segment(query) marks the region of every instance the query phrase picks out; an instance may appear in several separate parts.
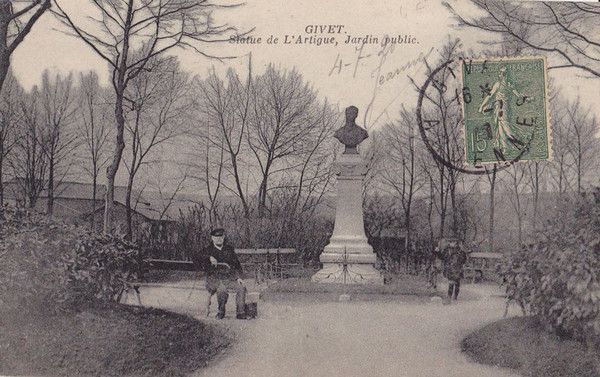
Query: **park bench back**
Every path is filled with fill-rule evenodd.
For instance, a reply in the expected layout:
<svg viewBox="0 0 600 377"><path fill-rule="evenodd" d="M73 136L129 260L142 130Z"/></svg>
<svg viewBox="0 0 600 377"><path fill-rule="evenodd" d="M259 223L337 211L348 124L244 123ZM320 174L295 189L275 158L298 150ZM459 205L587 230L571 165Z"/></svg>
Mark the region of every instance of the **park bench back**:
<svg viewBox="0 0 600 377"><path fill-rule="evenodd" d="M235 252L239 259L242 265L250 265L258 263L291 263L295 258L296 254L296 250L291 248L249 248L245 249L236 249Z"/></svg>
<svg viewBox="0 0 600 377"><path fill-rule="evenodd" d="M291 248L256 248L254 249L238 249L235 251L245 271L252 271L257 280L264 278L270 279L275 278L284 278L291 267L298 266L296 259L297 257L296 250Z"/></svg>
<svg viewBox="0 0 600 377"><path fill-rule="evenodd" d="M469 254L464 268L467 278L471 278L474 283L477 278L484 279L482 278L496 280L498 277L496 271L496 267L503 257L503 253L478 252L474 252Z"/></svg>
<svg viewBox="0 0 600 377"><path fill-rule="evenodd" d="M251 267L257 264L266 263L284 266L290 266L295 264L294 260L296 256L296 250L292 248L256 248L252 249L234 249L244 267ZM146 269L174 270L187 271L193 271L194 267L192 261L160 259L144 259Z"/></svg>

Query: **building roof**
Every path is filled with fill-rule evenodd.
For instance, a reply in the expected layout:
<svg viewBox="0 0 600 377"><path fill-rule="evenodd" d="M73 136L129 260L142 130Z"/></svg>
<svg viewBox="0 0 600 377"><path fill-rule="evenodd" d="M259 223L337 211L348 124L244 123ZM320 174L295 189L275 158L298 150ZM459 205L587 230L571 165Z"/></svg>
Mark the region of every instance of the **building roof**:
<svg viewBox="0 0 600 377"><path fill-rule="evenodd" d="M64 181L57 183L54 189L54 198L79 199L93 200L93 184L91 183L76 182L72 181ZM17 194L21 189L16 178L4 183L5 190L9 194L17 195ZM126 186L115 186L114 191L115 201L125 203L126 191ZM103 202L105 194L105 186L102 184L97 184L96 189L96 200ZM40 193L39 198L44 199L48 197L47 189L43 189ZM134 191L132 197L136 198L136 192Z"/></svg>
<svg viewBox="0 0 600 377"><path fill-rule="evenodd" d="M81 199L93 200L93 184L87 183L68 181L62 181L54 189L54 198ZM114 197L117 202L125 203L127 187L125 186L119 186L115 185L114 190ZM97 184L96 189L96 200L104 200L106 189L105 184ZM44 190L40 195L41 199L47 197L47 190ZM135 189L132 193L132 198L135 199L139 194Z"/></svg>
<svg viewBox="0 0 600 377"><path fill-rule="evenodd" d="M131 199L132 203L132 209L139 214L151 220L168 220L172 221L178 219L181 211L186 211L196 203L202 202L204 198L200 195L186 194L177 195L171 199L172 193L164 193L148 191L133 190ZM54 190L54 199L81 200L93 201L93 184L89 183L69 181L65 181L58 183ZM126 186L115 186L114 191L114 201L125 206L127 188ZM16 196L20 189L15 179L5 183L5 190L7 194ZM106 190L103 184L96 185L96 201L103 204ZM47 190L43 190L38 197L43 200L48 197ZM95 211L102 210L103 206L101 206Z"/></svg>

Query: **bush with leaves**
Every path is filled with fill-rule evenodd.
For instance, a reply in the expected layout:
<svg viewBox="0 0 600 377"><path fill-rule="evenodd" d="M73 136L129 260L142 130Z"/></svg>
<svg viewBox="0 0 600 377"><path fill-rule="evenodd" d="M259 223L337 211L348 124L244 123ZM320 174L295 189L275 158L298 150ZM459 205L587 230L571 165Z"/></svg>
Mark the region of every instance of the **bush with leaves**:
<svg viewBox="0 0 600 377"><path fill-rule="evenodd" d="M561 216L549 224L536 244L524 248L506 258L500 268L506 287L508 300L517 302L526 314L535 316L559 334L586 341L600 347L600 312L600 190L593 191L565 204L574 209L565 210L565 216Z"/></svg>
<svg viewBox="0 0 600 377"><path fill-rule="evenodd" d="M93 300L118 301L127 281L137 278L139 270L140 254L138 249L133 245L115 237L99 235L85 228L49 220L43 215L22 208L4 207L0 214L0 256L3 260L0 264L0 306L2 311L17 313L24 310L45 314L73 308Z"/></svg>

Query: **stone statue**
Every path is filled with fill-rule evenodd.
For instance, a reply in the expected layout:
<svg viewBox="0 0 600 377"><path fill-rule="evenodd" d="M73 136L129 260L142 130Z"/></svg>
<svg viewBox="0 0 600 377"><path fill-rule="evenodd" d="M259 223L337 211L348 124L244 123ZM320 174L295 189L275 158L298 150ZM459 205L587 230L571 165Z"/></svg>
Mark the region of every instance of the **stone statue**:
<svg viewBox="0 0 600 377"><path fill-rule="evenodd" d="M358 152L356 148L364 139L368 138L368 134L366 130L356 124L355 120L358 114L358 108L354 106L350 106L345 109L346 120L346 124L335 132L334 137L343 144L345 145L345 149L344 154L357 154Z"/></svg>

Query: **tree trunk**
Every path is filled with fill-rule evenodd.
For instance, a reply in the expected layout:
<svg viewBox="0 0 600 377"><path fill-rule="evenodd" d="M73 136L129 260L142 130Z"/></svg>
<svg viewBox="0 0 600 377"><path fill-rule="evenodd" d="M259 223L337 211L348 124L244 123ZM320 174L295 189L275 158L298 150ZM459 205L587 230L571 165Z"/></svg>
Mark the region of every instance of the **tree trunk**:
<svg viewBox="0 0 600 377"><path fill-rule="evenodd" d="M7 76L10 65L10 55L5 52L0 52L0 90L2 89L6 76ZM6 47L1 47L4 48Z"/></svg>
<svg viewBox="0 0 600 377"><path fill-rule="evenodd" d="M130 29L133 16L133 1L129 0L127 7L127 17L125 22L124 31L122 53L117 71L113 71L113 76L116 72L116 83L113 79L113 83L115 90L115 117L117 132L116 131L115 148L112 161L107 168L107 180L106 187L105 208L103 230L105 234L112 233L113 221L112 217L114 209L114 192L115 178L119 168L125 146L124 138L125 118L123 109L124 93L126 88L125 79L126 81L127 66L130 44Z"/></svg>
<svg viewBox="0 0 600 377"><path fill-rule="evenodd" d="M262 181L259 188L258 203L258 216L259 218L263 218L265 214L266 210L266 199L267 185L266 176Z"/></svg>
<svg viewBox="0 0 600 377"><path fill-rule="evenodd" d="M268 159L265 165L264 173L263 174L262 181L259 188L258 207L258 214L259 218L263 218L265 214L266 210L267 191L268 185L268 181L271 167L273 162L272 157L272 153L270 152L267 158Z"/></svg>
<svg viewBox="0 0 600 377"><path fill-rule="evenodd" d="M47 216L51 218L53 217L54 197L54 172L55 164L54 157L50 155L49 164L49 174L48 178L47 197Z"/></svg>
<svg viewBox="0 0 600 377"><path fill-rule="evenodd" d="M523 244L522 233L522 221L520 213L517 217L518 227L518 237L519 245L521 245Z"/></svg>
<svg viewBox="0 0 600 377"><path fill-rule="evenodd" d="M429 185L430 189L430 199L428 205L428 211L427 215L429 226L430 239L430 243L433 244L434 242L433 219L432 221L433 206L435 198L434 194L433 181L430 176L430 181Z"/></svg>
<svg viewBox="0 0 600 377"><path fill-rule="evenodd" d="M535 162L534 164L535 170L534 168L535 173L534 178L534 193L533 214L533 230L535 231L537 228L537 216L538 212L539 190L539 162Z"/></svg>
<svg viewBox="0 0 600 377"><path fill-rule="evenodd" d="M449 184L450 197L451 201L452 215L452 236L457 238L458 234L458 216L457 218L458 212L456 206L456 178L452 172L451 177Z"/></svg>
<svg viewBox="0 0 600 377"><path fill-rule="evenodd" d="M92 201L92 209L90 221L90 226L93 231L95 228L95 215L96 207L97 185L97 171L95 166L94 165L93 175L92 179L93 179Z"/></svg>
<svg viewBox="0 0 600 377"><path fill-rule="evenodd" d="M133 239L132 228L132 213L131 202L132 188L134 180L134 174L130 174L129 177L126 192L125 204L126 210L126 223L127 227L126 234L125 238L130 241Z"/></svg>
<svg viewBox="0 0 600 377"><path fill-rule="evenodd" d="M490 253L494 251L494 222L495 200L495 190L496 172L497 174L496 166L494 165L492 173L490 180L490 196L489 219L489 233L488 235L489 239L488 250Z"/></svg>
<svg viewBox="0 0 600 377"><path fill-rule="evenodd" d="M251 236L250 227L250 209L245 196L242 186L240 178L236 155L230 151L230 157L232 165L236 186L242 205L244 213L244 227L245 239L248 244Z"/></svg>
<svg viewBox="0 0 600 377"><path fill-rule="evenodd" d="M410 213L410 209L405 213L406 217L404 222L405 224L404 225L406 229L406 245L410 245L411 239L411 226Z"/></svg>
<svg viewBox="0 0 600 377"><path fill-rule="evenodd" d="M443 166L440 172L440 230L439 232L440 238L443 238L445 233L446 207L445 193L444 184L444 175L443 173L444 169Z"/></svg>
<svg viewBox="0 0 600 377"><path fill-rule="evenodd" d="M582 192L582 154L580 150L581 146L578 151L578 155L577 170L578 170L577 175L577 192L580 193Z"/></svg>
<svg viewBox="0 0 600 377"><path fill-rule="evenodd" d="M33 187L32 185L31 190L28 194L28 200L29 208L32 209L36 207L38 196L40 194L36 194L35 191L36 189L34 185Z"/></svg>
<svg viewBox="0 0 600 377"><path fill-rule="evenodd" d="M0 54L0 91L2 90L3 84L8 73L10 62L10 58L3 50ZM4 153L4 144L5 140L2 140L2 145L0 145L0 207L3 207L4 203L3 173ZM6 32L6 27L4 24L2 30ZM10 6L10 3L6 2L8 3L3 6ZM3 12L6 9L2 9ZM4 45L2 48L6 48Z"/></svg>
<svg viewBox="0 0 600 377"><path fill-rule="evenodd" d="M4 188L3 173L4 153L4 147L1 143L0 146L0 210L4 205Z"/></svg>
<svg viewBox="0 0 600 377"><path fill-rule="evenodd" d="M114 191L115 179L121 160L123 151L125 147L124 138L124 130L125 120L123 112L123 89L117 91L115 110L117 132L116 133L115 148L111 164L107 168L107 176L104 219L104 223L103 230L105 234L111 233L113 227L112 220L112 216L114 209Z"/></svg>

